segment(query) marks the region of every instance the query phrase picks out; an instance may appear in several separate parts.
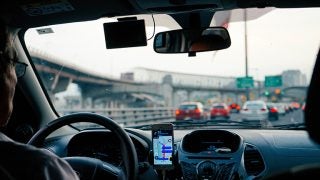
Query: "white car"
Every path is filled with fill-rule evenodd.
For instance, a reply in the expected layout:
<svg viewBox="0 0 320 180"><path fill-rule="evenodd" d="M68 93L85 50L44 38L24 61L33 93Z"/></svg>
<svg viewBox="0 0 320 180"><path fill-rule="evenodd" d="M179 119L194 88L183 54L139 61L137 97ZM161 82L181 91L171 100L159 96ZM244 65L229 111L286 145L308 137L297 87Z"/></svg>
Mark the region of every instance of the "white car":
<svg viewBox="0 0 320 180"><path fill-rule="evenodd" d="M286 107L284 103L275 103L275 107L277 108L279 115L280 115L284 116L286 113Z"/></svg>
<svg viewBox="0 0 320 180"><path fill-rule="evenodd" d="M243 121L263 121L268 119L268 110L267 106L265 102L260 100L255 100L253 101L247 101L243 106L240 112Z"/></svg>

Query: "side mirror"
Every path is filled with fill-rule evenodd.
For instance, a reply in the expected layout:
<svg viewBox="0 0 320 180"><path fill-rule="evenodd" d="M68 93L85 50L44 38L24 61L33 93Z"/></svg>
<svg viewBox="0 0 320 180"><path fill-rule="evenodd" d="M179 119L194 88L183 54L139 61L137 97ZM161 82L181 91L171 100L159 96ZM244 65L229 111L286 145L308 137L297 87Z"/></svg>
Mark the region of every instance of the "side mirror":
<svg viewBox="0 0 320 180"><path fill-rule="evenodd" d="M227 29L223 27L207 27L209 28L187 29L182 29L169 31L161 32L156 35L154 39L154 51L158 53L192 53L210 51L219 50L228 48L231 44L231 40Z"/></svg>

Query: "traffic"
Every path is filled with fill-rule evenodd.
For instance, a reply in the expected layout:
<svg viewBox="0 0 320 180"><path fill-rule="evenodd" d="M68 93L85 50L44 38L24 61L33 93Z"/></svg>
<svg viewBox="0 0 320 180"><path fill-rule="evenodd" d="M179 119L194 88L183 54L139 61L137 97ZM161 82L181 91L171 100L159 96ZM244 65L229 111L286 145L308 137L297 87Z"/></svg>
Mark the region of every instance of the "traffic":
<svg viewBox="0 0 320 180"><path fill-rule="evenodd" d="M210 106L205 106L200 102L184 102L176 109L175 114L175 120L178 121L184 120L187 121L199 121L203 120L208 121L231 122L241 122L256 123L264 126L265 127L272 127L282 125L297 124L301 125L304 120L303 114L304 108L303 103L293 102L267 102L260 100L253 100L251 101L246 101L242 106L236 103L232 103L228 105L225 103L215 103ZM239 111L235 111L233 110L236 105L239 109Z"/></svg>

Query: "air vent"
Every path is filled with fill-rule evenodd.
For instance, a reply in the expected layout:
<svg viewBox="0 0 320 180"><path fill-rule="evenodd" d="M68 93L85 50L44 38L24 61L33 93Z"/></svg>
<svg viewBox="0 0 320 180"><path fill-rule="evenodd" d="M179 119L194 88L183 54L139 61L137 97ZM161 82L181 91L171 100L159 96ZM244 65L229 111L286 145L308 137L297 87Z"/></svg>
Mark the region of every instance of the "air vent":
<svg viewBox="0 0 320 180"><path fill-rule="evenodd" d="M246 171L248 175L252 175L256 176L260 174L265 168L265 163L264 165L263 159L260 153L257 149L257 148L251 145L246 145L245 151L244 154L244 162Z"/></svg>

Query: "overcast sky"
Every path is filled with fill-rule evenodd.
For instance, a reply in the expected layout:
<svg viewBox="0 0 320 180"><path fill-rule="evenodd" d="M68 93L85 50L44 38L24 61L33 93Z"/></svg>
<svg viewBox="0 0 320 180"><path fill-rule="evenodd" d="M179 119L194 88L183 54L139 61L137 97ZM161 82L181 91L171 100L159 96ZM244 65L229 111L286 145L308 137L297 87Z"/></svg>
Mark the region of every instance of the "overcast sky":
<svg viewBox="0 0 320 180"><path fill-rule="evenodd" d="M74 66L103 75L111 75L114 77L119 77L120 73L128 71L135 67L145 67L155 69L198 74L226 76L231 76L236 77L245 75L244 23L238 20L243 19L243 10L237 10L232 13L228 29L231 37L232 44L229 49L214 52L198 53L196 57L190 57L186 54L173 55L159 54L155 53L152 48L153 40L148 41L148 47L133 48L110 50L106 50L102 25L107 20L101 20L85 23L79 23L71 24L66 27L50 26L55 33L40 35L34 30L29 30L26 35L26 40L27 46L40 50L44 55L49 48L51 56L55 56L62 63ZM249 75L254 76L255 79L263 79L265 75L277 75L288 69L296 69L300 70L310 78L313 66L320 43L320 13L319 9L294 9L286 10L282 9L280 10L273 10L257 19L251 20L247 22ZM148 39L152 36L153 27L148 26L146 27ZM156 25L162 24L165 18L155 16ZM158 27L155 32L163 31L169 28L163 27ZM151 25L151 15L146 20L146 25ZM248 12L249 17L254 15L253 9ZM179 28L176 26L171 26L174 28Z"/></svg>

